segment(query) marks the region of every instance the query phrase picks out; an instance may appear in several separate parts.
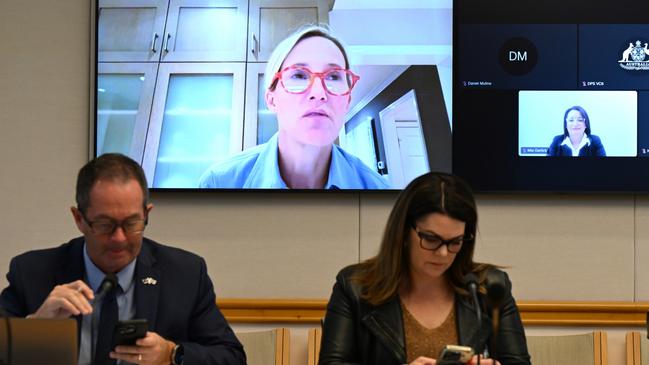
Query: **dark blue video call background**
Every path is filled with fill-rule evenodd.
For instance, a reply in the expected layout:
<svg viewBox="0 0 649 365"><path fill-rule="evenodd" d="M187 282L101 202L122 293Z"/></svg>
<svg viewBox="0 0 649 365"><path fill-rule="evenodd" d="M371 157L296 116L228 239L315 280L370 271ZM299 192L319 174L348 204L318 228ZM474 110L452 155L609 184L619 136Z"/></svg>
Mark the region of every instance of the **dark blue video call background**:
<svg viewBox="0 0 649 365"><path fill-rule="evenodd" d="M464 82L472 82L487 81L492 83L491 87L476 86L480 88L511 89L571 89L575 87L578 51L576 47L577 27L573 25L525 25L517 24L505 25L483 24L468 24L461 27L459 37L461 41L457 46L462 57L458 57L462 86ZM531 40L538 52L538 60L534 68L528 73L520 76L509 74L500 64L500 50L505 41L514 37L520 37Z"/></svg>
<svg viewBox="0 0 649 365"><path fill-rule="evenodd" d="M640 39L642 46L649 41L649 24L615 24L597 25L585 24L579 26L579 53L580 57L579 70L579 80L583 82L580 86L584 87L583 81L602 81L604 86L585 86L590 89L629 90L649 90L649 71L640 72L623 70L616 61L621 59L624 50L628 47L629 43L635 43ZM649 61L649 55L647 55L645 61ZM649 13L646 19L649 23Z"/></svg>
<svg viewBox="0 0 649 365"><path fill-rule="evenodd" d="M627 71L618 63L630 43L649 43L649 0L633 0L624 2L573 0L569 2L552 0L542 2L497 0L488 2L473 0L455 0L454 41L453 172L468 180L475 190L481 192L649 192L649 71ZM637 91L637 157L535 157L519 156L519 125L518 94L520 90L569 91L590 90ZM527 57L510 60L504 60L511 45L517 45L510 50L527 50ZM561 116L547 121L556 125L557 135L563 132ZM601 137L606 147L605 136Z"/></svg>

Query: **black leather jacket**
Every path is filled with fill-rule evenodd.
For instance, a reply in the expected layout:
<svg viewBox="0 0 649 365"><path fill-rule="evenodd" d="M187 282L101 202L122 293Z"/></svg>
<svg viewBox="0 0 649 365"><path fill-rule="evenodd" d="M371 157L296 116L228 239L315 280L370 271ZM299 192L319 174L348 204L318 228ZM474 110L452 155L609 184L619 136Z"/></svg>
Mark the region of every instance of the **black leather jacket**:
<svg viewBox="0 0 649 365"><path fill-rule="evenodd" d="M373 306L360 298L360 287L349 280L354 270L354 265L342 270L337 276L337 280L328 304L324 324L319 361L319 365L348 364L387 365L404 364L406 360L404 333L401 308L398 296L379 306ZM524 331L518 310L511 294L511 283L504 272L508 289L500 311L500 327L497 335L493 337L491 310L483 310L480 331L482 346L488 348L490 354L504 365L530 364ZM475 310L470 298L456 295L456 313L459 344L474 347L477 334Z"/></svg>

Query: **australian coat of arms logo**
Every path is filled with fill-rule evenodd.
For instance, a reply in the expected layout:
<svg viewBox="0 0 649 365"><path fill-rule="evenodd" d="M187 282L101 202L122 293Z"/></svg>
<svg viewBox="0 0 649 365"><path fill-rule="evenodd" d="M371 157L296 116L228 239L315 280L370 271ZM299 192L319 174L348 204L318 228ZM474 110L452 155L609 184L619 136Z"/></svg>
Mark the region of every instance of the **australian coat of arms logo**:
<svg viewBox="0 0 649 365"><path fill-rule="evenodd" d="M644 43L644 47L640 40L636 40L635 45L633 43L629 43L629 46L622 53L622 59L618 61L619 65L624 69L629 70L649 70L649 51L647 42Z"/></svg>

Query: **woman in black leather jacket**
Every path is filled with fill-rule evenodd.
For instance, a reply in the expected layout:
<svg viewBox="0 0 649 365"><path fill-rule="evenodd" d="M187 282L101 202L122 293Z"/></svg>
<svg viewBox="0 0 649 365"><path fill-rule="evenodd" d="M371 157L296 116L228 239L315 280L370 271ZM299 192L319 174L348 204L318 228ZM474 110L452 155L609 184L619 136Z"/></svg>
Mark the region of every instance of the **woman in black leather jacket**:
<svg viewBox="0 0 649 365"><path fill-rule="evenodd" d="M441 349L448 344L459 344L475 348L479 333L480 352L484 355L479 362L484 365L530 364L524 332L519 313L511 293L511 284L506 274L492 265L473 262L473 256L477 223L477 210L471 190L466 183L451 174L429 173L414 179L399 196L388 220L378 255L359 264L345 268L338 274L328 306L324 322L319 365L348 364L388 365L408 363L412 365L435 365ZM478 329L475 308L470 295L465 288L464 278L467 273L475 273L480 283L480 308L483 320ZM497 303L487 299L485 285L487 277L499 277L504 290ZM468 363L477 364L477 355Z"/></svg>

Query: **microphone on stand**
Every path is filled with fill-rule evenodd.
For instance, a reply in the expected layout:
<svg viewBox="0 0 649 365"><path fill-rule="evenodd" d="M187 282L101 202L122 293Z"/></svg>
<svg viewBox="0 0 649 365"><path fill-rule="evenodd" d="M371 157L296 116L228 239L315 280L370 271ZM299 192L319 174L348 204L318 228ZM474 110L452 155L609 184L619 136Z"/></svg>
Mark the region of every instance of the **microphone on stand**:
<svg viewBox="0 0 649 365"><path fill-rule="evenodd" d="M117 286L117 278L114 272L106 275L99 287L92 304L94 310L94 308L96 303L102 301L104 296L111 290Z"/></svg>
<svg viewBox="0 0 649 365"><path fill-rule="evenodd" d="M92 303L91 304L93 311L93 313L90 318L91 324L91 328L95 328L96 318L100 319L99 320L99 324L98 337L96 341L97 343L93 348L91 352L92 358L95 359L99 350L100 346L99 342L102 335L102 331L106 330L104 327L102 330L102 322L101 313L98 315L94 315L97 308L98 303L102 303L106 295L117 286L117 276L113 273L108 273L105 277L98 288Z"/></svg>
<svg viewBox="0 0 649 365"><path fill-rule="evenodd" d="M479 280L476 274L472 272L469 273L464 276L464 282L472 297L476 311L477 322L476 331L476 336L475 351L478 356L477 361L477 365L480 365L480 358L482 351L480 344L481 332L480 330L482 321L482 315L478 297Z"/></svg>

